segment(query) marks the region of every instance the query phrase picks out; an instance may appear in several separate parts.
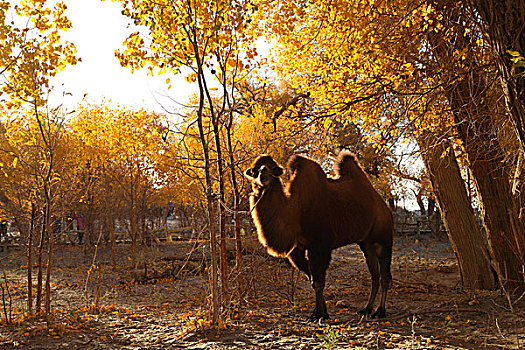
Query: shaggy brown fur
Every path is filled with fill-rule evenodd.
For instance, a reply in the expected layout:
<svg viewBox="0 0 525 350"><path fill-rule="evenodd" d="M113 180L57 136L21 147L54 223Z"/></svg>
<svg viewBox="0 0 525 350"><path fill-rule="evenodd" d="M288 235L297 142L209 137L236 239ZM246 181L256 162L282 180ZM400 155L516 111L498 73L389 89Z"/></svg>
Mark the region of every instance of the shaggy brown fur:
<svg viewBox="0 0 525 350"><path fill-rule="evenodd" d="M257 229L259 239L271 255L288 258L295 267L306 273L311 280L316 294L316 304L312 317L316 319L328 317L323 294L326 270L330 262L332 250L351 243L357 243L364 252L372 278L372 289L368 305L359 313L370 314L380 284L382 289L380 305L372 316L384 317L387 290L391 282L390 268L393 225L391 212L385 202L373 187L353 154L346 152L341 152L336 160L334 177L328 177L317 162L302 156L292 156L287 164L292 177L285 186L278 177L283 174L283 170L269 155L262 155L254 161L251 168L245 171L245 176L251 181L253 192L249 202L253 208L252 217Z"/></svg>

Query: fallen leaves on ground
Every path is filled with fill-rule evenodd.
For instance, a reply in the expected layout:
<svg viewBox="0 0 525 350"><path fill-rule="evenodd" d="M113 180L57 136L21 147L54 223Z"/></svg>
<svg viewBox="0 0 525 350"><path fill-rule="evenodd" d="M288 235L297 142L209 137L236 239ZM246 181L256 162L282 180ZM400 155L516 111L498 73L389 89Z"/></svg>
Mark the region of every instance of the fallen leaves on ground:
<svg viewBox="0 0 525 350"><path fill-rule="evenodd" d="M246 275L252 277L249 291L242 306L233 297L231 305L217 324L212 324L208 316L206 300L209 292L207 275L192 266L191 271L181 271L177 276L138 283L126 267L110 268L109 252L99 248L99 257L102 267L101 293L98 305L94 303L95 280L89 281L86 289L86 264L73 267L67 259L82 255L81 247L61 250L54 294L52 319L47 321L42 317L28 317L24 310L25 294L22 269L14 268L8 271L12 297L11 322L6 324L4 316L0 331L0 347L8 349L53 349L63 347L74 349L96 348L147 349L181 348L196 349L260 349L264 348L297 349L368 348L391 349L422 348L428 349L515 348L518 341L524 343L523 300L514 305L514 315L508 308L504 297L497 291L462 291L458 284L457 265L447 242L423 236L416 245L410 238L398 239L393 262L394 283L387 301L387 318L383 320L363 319L355 313L367 301L370 281L362 255L356 247L345 247L334 252L332 265L328 272L325 295L331 319L321 323L306 322L313 306L314 296L306 278L293 271L284 261L270 258L258 250L245 256ZM162 274L163 269L173 269L173 261L163 263L162 257L177 250L183 253L187 246L180 242L159 246L151 257L156 273ZM126 254L125 246L119 246L122 254Z"/></svg>

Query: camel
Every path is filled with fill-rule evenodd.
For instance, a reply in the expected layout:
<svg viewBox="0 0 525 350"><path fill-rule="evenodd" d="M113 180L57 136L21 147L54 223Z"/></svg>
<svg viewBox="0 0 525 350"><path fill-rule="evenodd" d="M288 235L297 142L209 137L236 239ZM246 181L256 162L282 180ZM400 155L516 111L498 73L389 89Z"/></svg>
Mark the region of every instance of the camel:
<svg viewBox="0 0 525 350"><path fill-rule="evenodd" d="M299 155L291 156L287 164L292 178L284 185L279 177L285 172L269 155L262 155L256 158L251 167L243 173L253 186L250 201L252 209L251 215L257 230L259 241L272 256L287 258L294 267L305 273L311 282L315 293L315 306L310 320L319 320L329 318L323 293L326 273L330 263L332 250L356 242L363 252L372 278L371 291L367 305L357 313L362 315L381 318L386 316L385 306L388 289L392 280L390 269L393 239L393 221L391 211L380 195L373 187L354 155L349 152L340 152L335 164L335 176L327 176L318 162ZM374 301L381 285L380 306L373 312Z"/></svg>

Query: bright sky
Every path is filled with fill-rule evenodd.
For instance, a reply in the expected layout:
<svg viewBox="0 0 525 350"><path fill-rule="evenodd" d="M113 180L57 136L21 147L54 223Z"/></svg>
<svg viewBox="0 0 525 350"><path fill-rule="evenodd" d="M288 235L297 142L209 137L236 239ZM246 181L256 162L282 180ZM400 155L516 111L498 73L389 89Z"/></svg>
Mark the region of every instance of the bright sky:
<svg viewBox="0 0 525 350"><path fill-rule="evenodd" d="M63 104L67 106L71 106L83 100L85 93L90 101L99 102L105 98L121 105L136 108L145 108L157 111L163 111L161 104L166 107L173 109L174 104L162 96L167 94L178 102L186 102L191 89L182 76L175 78L167 75L158 77L147 76L147 71L139 71L132 74L128 68L121 67L119 62L114 54L115 50L122 48L122 43L129 34L136 30L127 17L121 15L122 5L116 2L96 0L75 0L67 2L67 9L66 14L74 26L63 37L76 45L78 51L77 56L83 60L75 66L69 67L55 77L52 82L55 88L50 101L52 105ZM168 91L165 81L168 76L171 80L172 88ZM72 96L61 97L63 92L70 92Z"/></svg>

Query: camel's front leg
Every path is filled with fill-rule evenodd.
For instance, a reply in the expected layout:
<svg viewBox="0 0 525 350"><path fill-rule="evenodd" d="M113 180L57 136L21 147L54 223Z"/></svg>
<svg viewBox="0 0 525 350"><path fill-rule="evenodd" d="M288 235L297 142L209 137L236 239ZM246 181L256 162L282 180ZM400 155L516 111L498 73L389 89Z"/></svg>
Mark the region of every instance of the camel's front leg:
<svg viewBox="0 0 525 350"><path fill-rule="evenodd" d="M312 315L309 319L315 321L322 319L328 319L329 317L323 293L325 285L326 271L329 265L331 254L331 250L324 250L318 249L314 250L308 249L308 260L309 268L312 278L312 284L315 294L315 306Z"/></svg>
<svg viewBox="0 0 525 350"><path fill-rule="evenodd" d="M309 268L308 261L306 258L306 253L304 248L296 247L295 247L289 255L288 258L289 262L296 268L306 274L306 275L311 282L311 276Z"/></svg>

